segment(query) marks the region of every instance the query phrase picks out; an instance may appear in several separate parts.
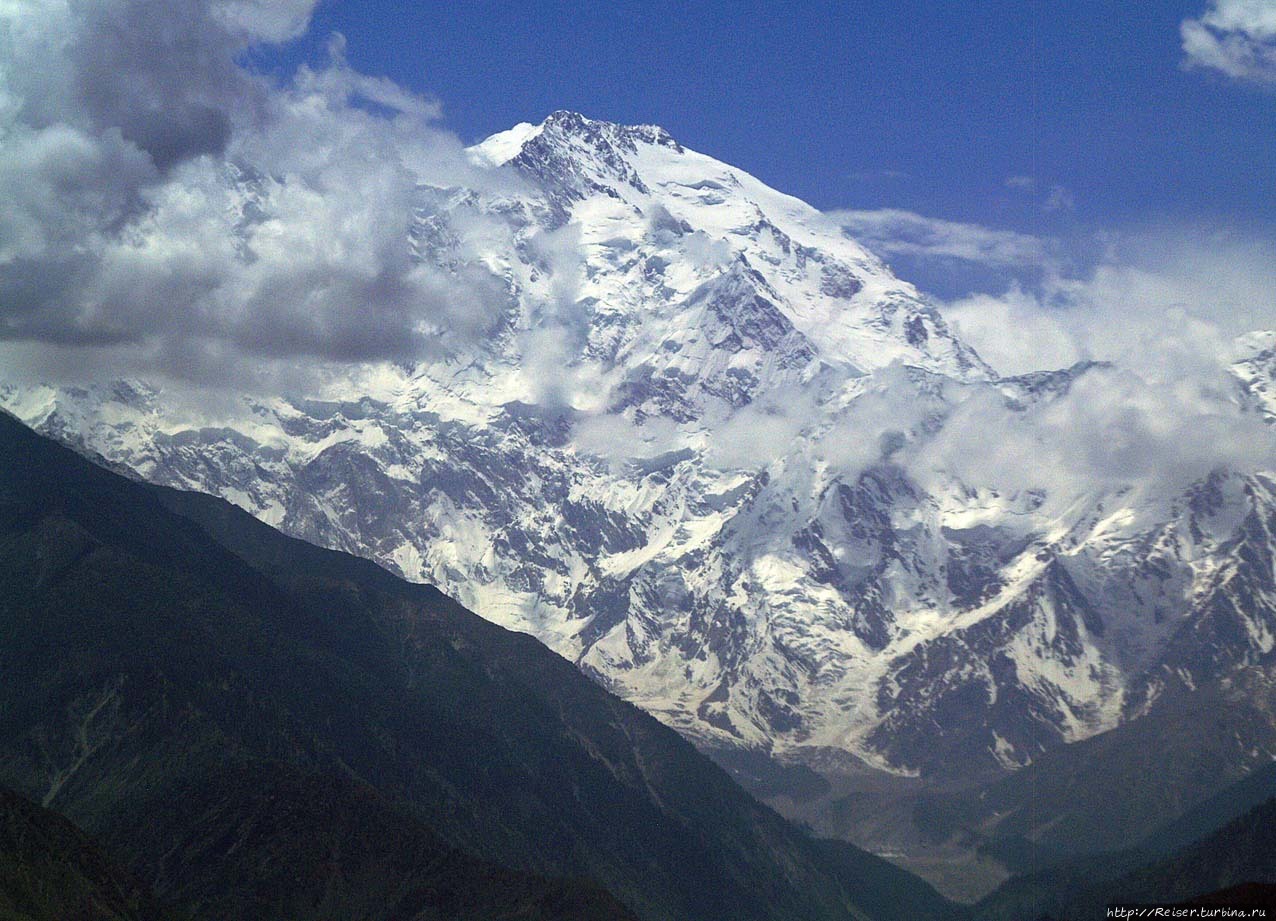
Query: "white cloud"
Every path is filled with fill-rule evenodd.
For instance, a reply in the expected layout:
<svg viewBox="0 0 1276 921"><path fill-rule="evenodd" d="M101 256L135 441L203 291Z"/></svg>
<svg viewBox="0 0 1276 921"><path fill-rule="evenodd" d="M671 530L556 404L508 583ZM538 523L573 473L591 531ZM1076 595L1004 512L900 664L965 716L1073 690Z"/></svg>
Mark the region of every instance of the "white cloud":
<svg viewBox="0 0 1276 921"><path fill-rule="evenodd" d="M963 404L914 464L918 477L943 469L971 482L1011 491L1043 487L1055 503L1088 490L1157 483L1183 486L1220 466L1252 470L1276 467L1276 437L1257 415L1244 409L1227 367L1236 358L1236 336L1253 329L1276 327L1276 243L1232 234L1164 229L1112 237L1105 257L1079 277L1050 276L1035 293L1013 286L1002 295L980 294L957 300L942 308L953 327L1001 373L1016 374L1092 360L1109 363L1085 372L1062 398L1018 412L987 396Z"/></svg>
<svg viewBox="0 0 1276 921"><path fill-rule="evenodd" d="M0 3L0 201L0 340L42 344L49 377L66 367L91 374L95 365L192 377L240 377L244 368L305 357L312 362L411 361L467 337L482 337L506 306L505 286L477 259L476 237L497 231L481 215L452 210L444 217L438 187L503 182L472 168L457 137L435 125L438 103L351 68L335 35L324 67L302 67L282 85L252 73L239 64L244 51L255 44L293 39L307 27L314 0L97 0L75 3ZM447 269L414 259L409 245L412 229L432 213L451 224ZM40 349L19 349L28 365Z"/></svg>
<svg viewBox="0 0 1276 921"><path fill-rule="evenodd" d="M223 0L213 5L212 12L233 31L239 30L262 41L280 42L298 37L306 31L317 0Z"/></svg>
<svg viewBox="0 0 1276 921"><path fill-rule="evenodd" d="M1041 205L1042 210L1047 212L1060 211L1070 211L1075 209L1075 197L1069 188L1059 184L1054 184L1049 186ZM1006 178L1004 182L1005 187L1027 195L1035 195L1040 185L1036 177L1025 175L1013 175Z"/></svg>
<svg viewBox="0 0 1276 921"><path fill-rule="evenodd" d="M906 460L912 477L931 489L941 488L950 475L968 486L993 489L1007 496L1032 490L1043 496L1047 516L1063 512L1078 496L1127 488L1151 488L1171 495L1221 467L1247 471L1276 468L1276 437L1257 414L1240 411L1234 386L1220 365L1208 370L1193 367L1166 378L1156 369L1098 366L1078 376L1064 395L1017 409L989 390L973 392L960 400L940 431Z"/></svg>
<svg viewBox="0 0 1276 921"><path fill-rule="evenodd" d="M684 449L697 440L680 430L677 423L665 417L650 417L638 422L631 421L623 415L596 412L580 414L573 429L573 445L578 452L605 460L616 470L623 470L626 465Z"/></svg>
<svg viewBox="0 0 1276 921"><path fill-rule="evenodd" d="M1062 185L1053 185L1050 190L1042 206L1043 210L1047 212L1062 211L1072 211L1075 207L1075 198L1072 192Z"/></svg>
<svg viewBox="0 0 1276 921"><path fill-rule="evenodd" d="M953 329L998 371L1008 375L1068 367L1085 360L1105 363L1085 371L1062 396L1023 408L982 387L946 387L947 417L936 427L919 391L897 375L884 398L870 392L856 399L844 415L847 425L812 439L811 450L851 476L876 458L875 449L894 430L915 444L896 458L927 488L942 489L948 478L1010 494L1044 489L1050 514L1085 492L1162 483L1181 487L1220 466L1251 470L1276 468L1276 441L1271 428L1245 409L1227 369L1236 356L1235 338L1252 329L1276 328L1276 242L1233 231L1162 227L1102 235L1103 251L1080 270L1056 256L1066 248L1061 243L901 213L877 212L851 224L868 233L868 244L882 252L941 259L957 258L1003 271L1004 288L957 298L940 307ZM1036 264L1042 272L1030 287L1014 280L1015 268ZM840 444L853 446L844 457L825 448ZM780 417L787 430L804 431L795 421Z"/></svg>
<svg viewBox="0 0 1276 921"><path fill-rule="evenodd" d="M938 219L899 209L841 210L828 212L829 216L840 224L850 236L883 257L903 256L960 260L990 266L1039 266L1050 259L1049 244L1040 238L1012 231L992 229L978 225Z"/></svg>
<svg viewBox="0 0 1276 921"><path fill-rule="evenodd" d="M1068 367L1083 357L1083 352L1072 329L1059 309L1044 305L1040 296L1013 282L1003 293L973 293L943 306L943 314L958 337L975 348L982 358L1001 374L1016 374L1037 370Z"/></svg>
<svg viewBox="0 0 1276 921"><path fill-rule="evenodd" d="M1177 341L1186 324L1203 323L1225 342L1248 330L1276 327L1276 241L1233 230L1202 227L1163 227L1097 234L1091 239L1071 242L932 218L905 211L830 211L850 235L880 254L928 260L960 260L992 271L983 290L949 299L942 310L955 331L999 371L1012 374L1067 366L1079 360L1137 361L1166 351L1155 344ZM1098 252L1081 260L1074 253L1090 249Z"/></svg>
<svg viewBox="0 0 1276 921"><path fill-rule="evenodd" d="M1186 19L1181 23L1180 30L1186 66L1214 70L1234 79L1265 85L1276 85L1276 3L1271 0L1210 0L1209 6L1199 17Z"/></svg>
<svg viewBox="0 0 1276 921"><path fill-rule="evenodd" d="M911 179L912 175L906 171L888 168L855 171L850 176L854 181L869 183L883 181L890 182Z"/></svg>
<svg viewBox="0 0 1276 921"><path fill-rule="evenodd" d="M775 445L789 445L809 434L809 429L820 417L814 395L799 387L788 387L761 394L747 406L731 412L712 426L713 437L705 452L707 462L720 469L762 469L777 457Z"/></svg>
<svg viewBox="0 0 1276 921"><path fill-rule="evenodd" d="M1234 337L1252 329L1276 327L1276 243L1235 233L1179 228L1166 228L1110 236L1107 251L1094 265L1070 277L1052 269L1034 291L1012 283L1004 292L974 294L948 302L942 310L951 324L993 367L1004 373L1021 373L1039 369L1063 367L1079 360L1101 360L1143 366L1187 361L1189 356L1201 355L1206 366L1217 367Z"/></svg>
<svg viewBox="0 0 1276 921"><path fill-rule="evenodd" d="M827 394L805 387L782 388L709 422L712 438L704 441L667 423L637 426L605 416L587 418L578 426L579 443L601 456L642 457L686 447L702 450L705 462L720 469L756 471L777 464L794 464L848 481L882 461L897 464L920 486L937 495L959 484L1040 505L1039 516L1064 515L1081 496L1131 489L1150 495L1171 495L1222 466L1244 471L1276 469L1276 438L1271 427L1245 406L1227 365L1236 357L1235 336L1254 328L1276 328L1276 242L1236 233L1189 228L1151 228L1104 235L1102 254L1083 271L1063 272L1058 243L896 212L852 222L872 231L878 249L1003 266L1038 264L1044 275L1032 288L1012 283L998 293L973 294L940 307L958 333L1005 375L1068 367L1086 359L1103 363L1078 370L1068 389L1038 401L1009 399L1013 383L1000 388L940 381L897 363L846 390ZM902 241L889 237L895 227L907 236Z"/></svg>

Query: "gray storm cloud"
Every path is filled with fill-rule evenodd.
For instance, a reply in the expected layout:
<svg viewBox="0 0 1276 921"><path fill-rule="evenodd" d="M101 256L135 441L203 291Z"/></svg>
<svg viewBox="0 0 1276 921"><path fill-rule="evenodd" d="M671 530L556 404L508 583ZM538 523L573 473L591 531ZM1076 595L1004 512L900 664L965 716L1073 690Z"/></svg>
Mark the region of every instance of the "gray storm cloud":
<svg viewBox="0 0 1276 921"><path fill-rule="evenodd" d="M481 335L499 317L508 295L459 235L446 271L413 258L408 239L424 213L439 205L438 187L493 181L472 173L457 138L435 126L438 104L348 67L339 35L323 68L302 67L283 85L253 73L239 63L249 47L293 38L307 28L314 2L137 0L21 1L0 5L0 212L0 340L44 346L47 361L80 365L114 355L135 371L150 368L196 377L214 368L233 375L238 358L281 359L302 356L331 361L412 360L448 346L448 339Z"/></svg>

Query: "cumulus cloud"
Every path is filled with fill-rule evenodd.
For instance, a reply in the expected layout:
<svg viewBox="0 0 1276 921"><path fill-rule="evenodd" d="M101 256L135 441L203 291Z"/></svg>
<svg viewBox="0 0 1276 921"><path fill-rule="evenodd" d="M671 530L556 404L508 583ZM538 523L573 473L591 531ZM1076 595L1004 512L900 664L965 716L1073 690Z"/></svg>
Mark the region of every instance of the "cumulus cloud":
<svg viewBox="0 0 1276 921"><path fill-rule="evenodd" d="M1180 27L1185 66L1213 70L1237 80L1269 86L1276 85L1276 4L1269 0L1213 0L1199 17L1185 19Z"/></svg>
<svg viewBox="0 0 1276 921"><path fill-rule="evenodd" d="M1137 368L1098 365L1079 374L1064 394L1022 408L990 390L971 391L958 401L941 429L905 460L914 479L932 489L941 489L949 476L969 486L992 489L1006 496L1034 492L1044 504L1045 515L1062 514L1078 496L1149 487L1173 495L1217 469L1269 470L1276 466L1276 437L1258 415L1239 408L1235 384L1220 365L1167 376Z"/></svg>
<svg viewBox="0 0 1276 921"><path fill-rule="evenodd" d="M1008 391L954 384L944 386L942 406L930 402L929 391L895 370L889 383L858 395L823 433L802 427L782 400L766 420L789 438L801 438L807 453L850 478L882 457L880 445L911 444L893 456L921 485L941 491L954 477L969 486L1044 497L1044 513L1060 512L1080 494L1153 484L1184 486L1221 466L1247 470L1276 468L1276 436L1258 415L1247 408L1227 367L1239 356L1237 337L1251 330L1276 328L1276 242L1232 229L1196 227L1146 227L1068 243L896 212L870 212L842 219L849 232L882 253L941 260L958 259L996 271L986 289L939 303L953 330L1003 375L1017 375L1093 362L1063 393L1037 402L1008 399Z"/></svg>
<svg viewBox="0 0 1276 921"><path fill-rule="evenodd" d="M333 38L325 65L301 68L282 85L252 73L240 63L249 47L293 38L306 30L315 0L99 0L71 3L32 1L0 4L0 200L0 339L32 365L90 367L97 363L190 376L240 374L242 361L413 361L460 338L482 335L500 316L508 295L466 242L483 224L482 216L448 205L442 187L487 182L469 166L459 140L436 126L438 103L349 67L339 35ZM451 247L446 266L415 258L411 244Z"/></svg>
<svg viewBox="0 0 1276 921"><path fill-rule="evenodd" d="M1087 361L1103 362L1082 373L1061 397L1017 407L988 392L960 397L940 433L909 462L914 475L925 484L944 474L1008 492L1043 489L1054 511L1081 492L1155 484L1180 488L1220 467L1247 470L1276 469L1276 435L1243 401L1228 368L1239 355L1236 338L1249 330L1276 327L1276 243L1243 235L1178 228L1110 236L1108 249L1097 263L1074 277L1051 275L1033 292L1015 284L1002 294L977 294L945 304L943 311L955 330L1003 374L1019 374Z"/></svg>
<svg viewBox="0 0 1276 921"><path fill-rule="evenodd" d="M1276 242L1239 233L1180 228L1163 228L1108 236L1106 250L1094 264L1072 275L1051 270L1034 290L1012 282L1004 291L971 294L943 304L943 312L956 331L1001 373L1012 374L1067 366L1077 361L1094 360L1141 367L1181 365L1196 355L1205 368L1226 362L1233 338L1247 331L1276 325Z"/></svg>
<svg viewBox="0 0 1276 921"><path fill-rule="evenodd" d="M742 409L716 429L703 457L719 469L754 470L791 462L850 483L871 467L893 464L929 494L941 496L953 489L991 491L1049 518L1068 515L1079 498L1128 490L1173 496L1218 468L1248 471L1276 469L1276 436L1258 413L1247 408L1227 367L1234 345L1221 329L1210 322L1179 316L1171 336L1162 331L1154 350L1120 364L1083 365L1068 371L1069 385L1038 398L1029 397L1026 386L1010 379L997 386L943 381L898 364L878 371L865 388L841 404L823 403L799 390L768 397ZM778 442L788 447L780 456L773 449Z"/></svg>
<svg viewBox="0 0 1276 921"><path fill-rule="evenodd" d="M777 457L776 445L794 445L809 438L812 428L821 420L821 411L815 394L803 388L791 386L760 394L749 404L728 414L713 424L713 440L706 446L705 459L709 464L720 469L762 469Z"/></svg>
<svg viewBox="0 0 1276 921"><path fill-rule="evenodd" d="M1083 239L1064 240L927 217L907 211L829 212L850 235L883 256L911 256L919 262L957 260L988 270L980 289L940 301L945 317L961 337L1002 374L1066 367L1081 360L1145 363L1168 354L1172 344L1180 342L1186 329L1198 334L1207 329L1213 359L1221 360L1232 339L1248 330L1276 328L1276 241L1232 228L1180 226L1143 227L1121 232L1105 231ZM1213 343L1228 343L1221 352Z"/></svg>
<svg viewBox="0 0 1276 921"><path fill-rule="evenodd" d="M1046 240L1009 230L997 230L973 224L944 220L897 209L874 210L843 210L827 212L852 237L883 257L903 256L958 260L993 266L1037 266L1051 258Z"/></svg>

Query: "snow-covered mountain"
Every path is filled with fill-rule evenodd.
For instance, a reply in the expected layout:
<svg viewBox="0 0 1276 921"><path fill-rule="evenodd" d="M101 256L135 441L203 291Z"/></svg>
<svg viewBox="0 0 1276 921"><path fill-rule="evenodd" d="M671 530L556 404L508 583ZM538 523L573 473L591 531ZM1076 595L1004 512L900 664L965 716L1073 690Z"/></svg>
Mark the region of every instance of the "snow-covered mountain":
<svg viewBox="0 0 1276 921"><path fill-rule="evenodd" d="M483 189L421 187L408 247L415 258L457 273L483 272L504 301L490 336L412 366L374 364L346 369L308 399L246 395L214 408L135 380L88 388L3 387L0 403L31 424L152 481L219 494L293 535L373 558L410 579L434 582L489 620L532 633L617 692L705 745L749 747L800 760L864 762L898 772L940 773L1022 765L1050 746L1090 736L1144 713L1161 695L1271 656L1276 628L1276 479L1225 468L1187 482L1059 483L1026 457L1012 488L949 461L954 438L995 441L1038 423L1064 401L1112 386L1113 370L1100 364L1001 378L952 332L936 309L824 215L650 126L622 127L562 112L492 137L469 151L474 165L509 180ZM1237 410L1273 417L1276 365L1270 337L1249 339L1233 370ZM246 246L282 179L229 170Z"/></svg>

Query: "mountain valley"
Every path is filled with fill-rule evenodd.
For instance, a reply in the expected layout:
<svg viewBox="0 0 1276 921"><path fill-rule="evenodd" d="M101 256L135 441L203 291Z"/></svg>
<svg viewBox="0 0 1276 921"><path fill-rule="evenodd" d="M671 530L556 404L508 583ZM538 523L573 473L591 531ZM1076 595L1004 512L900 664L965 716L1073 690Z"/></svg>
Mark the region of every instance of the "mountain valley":
<svg viewBox="0 0 1276 921"><path fill-rule="evenodd" d="M604 687L686 736L780 810L817 830L920 865L933 856L1007 846L1090 851L1131 845L1166 816L1184 812L1276 758L1271 685L1276 626L1276 481L1266 470L1223 465L1128 477L1120 444L1096 459L1051 442L1060 419L1128 386L1127 372L1097 361L1003 377L960 338L937 307L824 215L650 126L625 127L558 111L539 125L521 125L470 148L470 161L493 179L479 188L418 186L404 249L410 258L480 282L498 303L484 335L419 361L334 368L307 394L235 393L215 403L194 398L179 385L128 379L94 386L0 384L0 404L31 426L120 472L154 484L220 496L289 535L372 560L412 582L430 583L494 624L534 636ZM1259 332L1237 342L1220 399L1262 434L1276 416L1276 337ZM222 177L246 254L268 228L276 194L291 180L235 164ZM1161 766L1114 823L1103 791L1147 776L1150 760ZM979 887L986 890L1009 873L1014 861L995 858Z"/></svg>

